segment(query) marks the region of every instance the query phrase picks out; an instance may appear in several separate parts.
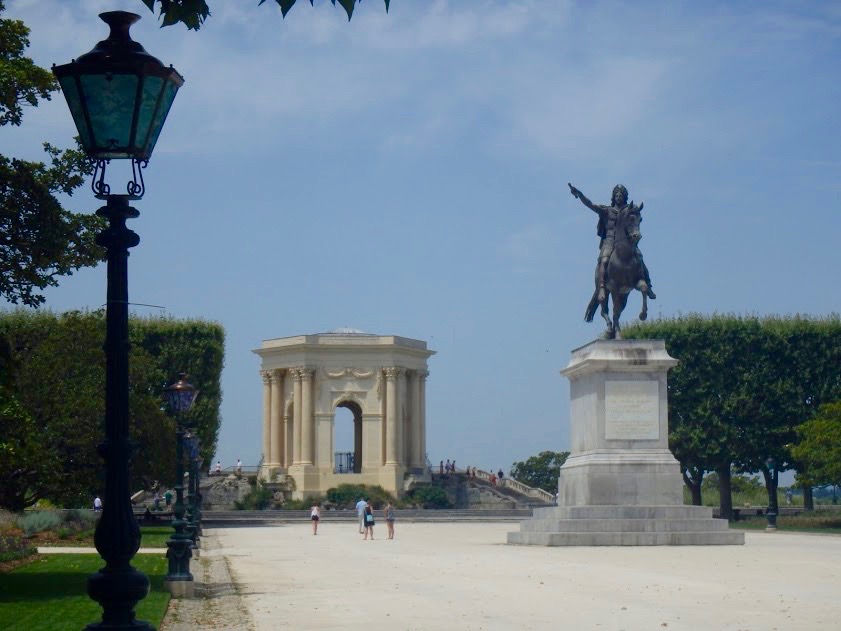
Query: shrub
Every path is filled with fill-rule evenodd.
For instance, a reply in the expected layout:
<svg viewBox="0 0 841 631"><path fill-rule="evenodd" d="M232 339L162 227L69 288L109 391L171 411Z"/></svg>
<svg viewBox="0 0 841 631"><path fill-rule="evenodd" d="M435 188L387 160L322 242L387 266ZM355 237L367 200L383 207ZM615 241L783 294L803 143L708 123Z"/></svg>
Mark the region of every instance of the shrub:
<svg viewBox="0 0 841 631"><path fill-rule="evenodd" d="M4 562L24 558L36 553L37 549L18 537L5 536L0 538L0 562Z"/></svg>
<svg viewBox="0 0 841 631"><path fill-rule="evenodd" d="M65 512L63 516L64 523L80 530L93 528L98 520L98 514L89 510L83 509L72 509Z"/></svg>
<svg viewBox="0 0 841 631"><path fill-rule="evenodd" d="M56 527L62 523L62 518L58 513L42 511L44 512L33 512L25 514L17 519L17 523L26 536L31 536L39 532L52 529Z"/></svg>
<svg viewBox="0 0 841 631"><path fill-rule="evenodd" d="M261 483L257 483L251 490L242 500L233 502L236 510L265 510L271 507L273 503L273 492Z"/></svg>
<svg viewBox="0 0 841 631"><path fill-rule="evenodd" d="M0 534L7 533L18 529L16 523L17 518L15 514L9 511L0 508Z"/></svg>
<svg viewBox="0 0 841 631"><path fill-rule="evenodd" d="M349 484L342 484L337 487L329 489L326 494L327 501L331 502L338 508L353 508L360 497L367 499L370 504L375 508L379 508L385 505L389 501L394 501L394 497L379 485Z"/></svg>
<svg viewBox="0 0 841 631"><path fill-rule="evenodd" d="M70 528L64 526L59 528L56 532L58 539L62 540L66 540L70 538L70 537L73 532Z"/></svg>
<svg viewBox="0 0 841 631"><path fill-rule="evenodd" d="M413 502L426 509L443 509L451 507L451 503L445 491L438 487L425 486L414 489L410 492L409 497Z"/></svg>

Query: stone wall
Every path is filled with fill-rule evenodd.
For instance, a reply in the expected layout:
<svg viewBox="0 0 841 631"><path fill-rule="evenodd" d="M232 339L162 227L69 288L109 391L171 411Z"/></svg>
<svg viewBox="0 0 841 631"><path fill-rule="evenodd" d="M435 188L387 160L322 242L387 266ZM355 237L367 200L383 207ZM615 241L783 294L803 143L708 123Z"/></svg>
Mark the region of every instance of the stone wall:
<svg viewBox="0 0 841 631"><path fill-rule="evenodd" d="M234 502L242 500L253 488L249 482L247 477L243 476L230 475L217 481L203 492L202 507L206 510L230 510L235 508Z"/></svg>

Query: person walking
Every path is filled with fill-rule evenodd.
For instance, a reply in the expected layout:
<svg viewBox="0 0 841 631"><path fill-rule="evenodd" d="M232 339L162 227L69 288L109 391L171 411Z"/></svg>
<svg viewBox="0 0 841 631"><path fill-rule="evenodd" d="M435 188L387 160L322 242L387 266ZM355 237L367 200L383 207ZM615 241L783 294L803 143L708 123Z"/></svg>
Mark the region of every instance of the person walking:
<svg viewBox="0 0 841 631"><path fill-rule="evenodd" d="M237 476L241 475L242 468L242 464L240 459L237 459L236 468L236 472Z"/></svg>
<svg viewBox="0 0 841 631"><path fill-rule="evenodd" d="M313 535L317 535L318 526L320 519L320 505L316 502L311 508L311 519L312 525Z"/></svg>
<svg viewBox="0 0 841 631"><path fill-rule="evenodd" d="M102 502L99 496L97 495L94 500L94 512L98 512L102 510Z"/></svg>
<svg viewBox="0 0 841 631"><path fill-rule="evenodd" d="M451 470L451 465L449 459L447 459L445 466L445 471L449 474Z"/></svg>
<svg viewBox="0 0 841 631"><path fill-rule="evenodd" d="M443 459L440 463L439 474L443 475L444 473L444 464Z"/></svg>
<svg viewBox="0 0 841 631"><path fill-rule="evenodd" d="M171 507L173 496L172 492L168 489L167 489L164 494L164 499L166 508L169 510Z"/></svg>
<svg viewBox="0 0 841 631"><path fill-rule="evenodd" d="M370 503L367 503L365 509L364 517L365 529L364 536L363 540L367 540L369 535L372 541L374 538L374 533L373 528L375 524L374 517Z"/></svg>
<svg viewBox="0 0 841 631"><path fill-rule="evenodd" d="M356 507L359 525L359 534L364 534L365 530L364 519L365 521L365 510L367 503L364 498L360 498L358 502L356 503Z"/></svg>
<svg viewBox="0 0 841 631"><path fill-rule="evenodd" d="M384 510L384 516L386 521L388 532L387 539L394 539L394 522L395 518L394 511L394 507L391 501L388 502Z"/></svg>
<svg viewBox="0 0 841 631"><path fill-rule="evenodd" d="M215 472L217 475L221 475L222 474L222 470L221 461L217 461L216 465L215 466Z"/></svg>

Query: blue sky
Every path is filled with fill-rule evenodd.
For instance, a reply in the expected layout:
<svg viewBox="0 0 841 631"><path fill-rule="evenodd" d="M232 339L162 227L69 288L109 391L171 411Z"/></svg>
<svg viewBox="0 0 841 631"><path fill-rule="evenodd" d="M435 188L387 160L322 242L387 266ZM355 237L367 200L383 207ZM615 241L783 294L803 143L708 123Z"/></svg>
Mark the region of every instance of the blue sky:
<svg viewBox="0 0 841 631"><path fill-rule="evenodd" d="M142 239L130 257L130 300L165 306L167 315L218 320L228 331L219 459L257 464L261 439L261 383L254 349L264 339L349 327L425 339L438 354L431 359L427 407L429 457L487 468L504 467L543 450L568 447L568 385L558 374L573 349L600 335L603 325L583 323L597 254L596 217L568 194L570 181L597 203L608 203L612 186L622 182L636 202L645 202L642 243L658 298L650 306L652 316L694 312L826 314L841 311L838 289L841 180L841 5L835 3L621 2L393 0L388 16L379 0L363 1L351 22L327 1L296 6L284 21L274 3L212 1L213 16L197 34L179 26L160 29L140 0L10 0L5 17L22 19L32 28L30 54L43 66L70 61L108 33L96 16L101 10L128 9L144 16L132 32L147 50L186 76L146 174L147 191L132 227ZM26 113L21 129L2 129L2 153L36 160L43 140L65 147L76 132L61 95ZM105 269L103 265L65 279L46 295L51 309L97 308L105 301ZM70 209L93 212L99 205L86 190L67 201ZM635 293L625 314L632 319L642 303Z"/></svg>

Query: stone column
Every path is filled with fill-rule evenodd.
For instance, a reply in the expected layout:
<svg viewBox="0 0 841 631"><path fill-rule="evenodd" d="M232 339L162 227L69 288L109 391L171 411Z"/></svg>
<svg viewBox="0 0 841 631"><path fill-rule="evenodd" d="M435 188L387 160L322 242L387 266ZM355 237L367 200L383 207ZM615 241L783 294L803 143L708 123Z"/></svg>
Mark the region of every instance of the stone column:
<svg viewBox="0 0 841 631"><path fill-rule="evenodd" d="M421 436L421 406L420 402L421 390L421 386L420 371L412 371L410 376L411 394L411 408L412 410L410 420L412 452L411 450L410 466L415 468L424 466L423 454L421 450L422 443Z"/></svg>
<svg viewBox="0 0 841 631"><path fill-rule="evenodd" d="M406 430L406 390L406 371L402 368L398 368L397 385L397 459L398 463L405 465L408 463L408 433Z"/></svg>
<svg viewBox="0 0 841 631"><path fill-rule="evenodd" d="M386 465L396 465L398 448L397 419L398 410L397 405L397 385L396 381L399 369L391 367L383 368L386 380Z"/></svg>
<svg viewBox="0 0 841 631"><path fill-rule="evenodd" d="M301 464L311 465L314 461L314 439L315 427L313 411L313 381L314 369L306 367L300 370L302 387L301 398L301 416L302 420L301 441Z"/></svg>
<svg viewBox="0 0 841 631"><path fill-rule="evenodd" d="M293 420L286 412L287 409L285 405L284 410L284 414L282 418L283 432L283 448L282 452L283 462L283 466L287 468L292 465L293 459L292 451L294 442L293 435Z"/></svg>
<svg viewBox="0 0 841 631"><path fill-rule="evenodd" d="M283 455L282 451L283 439L283 426L281 413L282 403L282 389L284 370L277 370L272 373L271 392L271 456L269 462L274 466L283 466Z"/></svg>
<svg viewBox="0 0 841 631"><path fill-rule="evenodd" d="M418 376L419 378L419 404L420 410L419 414L420 438L420 462L422 467L426 468L426 381L429 375L429 371L420 371Z"/></svg>
<svg viewBox="0 0 841 631"><path fill-rule="evenodd" d="M290 375L294 378L293 393L293 465L299 464L301 460L302 430L302 386L300 368L290 370Z"/></svg>
<svg viewBox="0 0 841 631"><path fill-rule="evenodd" d="M263 422L262 449L263 463L268 464L271 459L271 399L271 375L270 371L260 371L263 382Z"/></svg>

